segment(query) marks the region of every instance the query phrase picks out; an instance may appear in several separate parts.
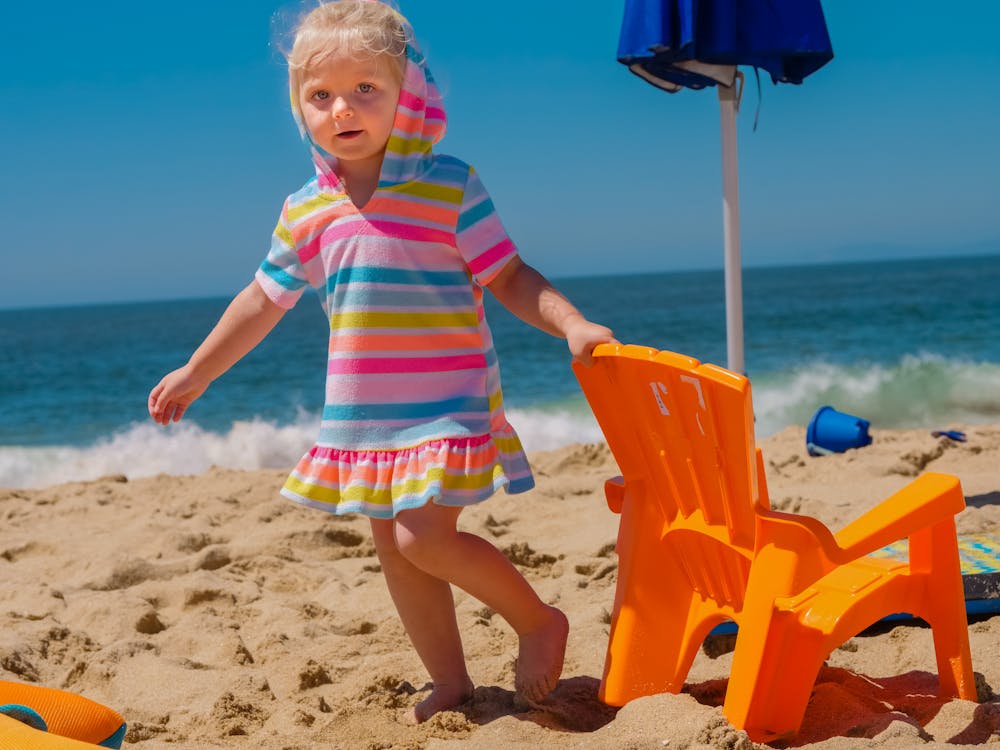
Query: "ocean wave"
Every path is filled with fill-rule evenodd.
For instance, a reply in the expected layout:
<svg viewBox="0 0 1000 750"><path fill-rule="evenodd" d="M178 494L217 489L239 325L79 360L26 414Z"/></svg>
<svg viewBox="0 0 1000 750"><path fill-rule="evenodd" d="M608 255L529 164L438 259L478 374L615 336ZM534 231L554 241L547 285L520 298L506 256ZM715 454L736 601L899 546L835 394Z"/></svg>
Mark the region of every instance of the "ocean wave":
<svg viewBox="0 0 1000 750"><path fill-rule="evenodd" d="M1000 422L1000 364L954 360L931 354L908 355L893 365L838 365L818 360L783 372L751 376L757 435L765 438L790 425L806 426L816 410L824 404L869 420L873 430L905 428L943 429L955 425ZM213 466L237 469L291 468L311 445L318 431L318 416L300 412L293 424L283 425L261 419L234 422L226 431L211 431L187 421L164 428L147 422L135 424L88 446L0 447L0 487L36 487L119 474L132 478L160 474L198 474ZM570 444L600 442L602 435L582 396L532 408L508 408L508 414L528 453L556 449Z"/></svg>
<svg viewBox="0 0 1000 750"><path fill-rule="evenodd" d="M214 465L234 469L250 469L291 467L309 447L317 431L318 421L303 418L294 424L283 426L261 420L235 422L227 432L221 434L205 430L193 422L184 422L164 428L151 423L137 423L107 438L88 446L0 447L0 487L41 487L68 481L86 481L109 475L119 474L135 478L163 473L183 475L202 473Z"/></svg>
<svg viewBox="0 0 1000 750"><path fill-rule="evenodd" d="M311 446L318 431L319 418L302 413L295 423L284 426L260 419L236 422L225 432L208 431L191 420L163 427L150 423L136 423L110 437L88 446L0 447L0 487L15 488L42 487L69 481L87 481L110 475L124 475L131 479L159 474L190 475L202 473L213 466L249 470L269 468L290 469ZM561 408L508 411L528 452L550 450L576 442L597 442L601 436L593 417L584 409Z"/></svg>
<svg viewBox="0 0 1000 750"><path fill-rule="evenodd" d="M1000 421L1000 365L993 363L955 360L928 353L904 356L893 365L835 365L820 361L800 366L790 371L751 378L757 430L760 436L771 435L790 425L806 426L819 406L830 405L840 411L868 419L873 429L938 428L958 424L973 424Z"/></svg>

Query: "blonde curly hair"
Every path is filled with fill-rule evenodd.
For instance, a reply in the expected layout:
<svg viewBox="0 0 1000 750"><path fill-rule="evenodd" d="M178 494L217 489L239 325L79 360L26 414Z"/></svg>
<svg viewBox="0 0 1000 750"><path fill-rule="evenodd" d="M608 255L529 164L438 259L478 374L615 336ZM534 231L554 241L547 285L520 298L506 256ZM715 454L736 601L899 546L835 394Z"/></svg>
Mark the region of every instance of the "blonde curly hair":
<svg viewBox="0 0 1000 750"><path fill-rule="evenodd" d="M303 75L332 55L347 55L362 59L387 59L392 65L391 70L400 83L403 79L408 45L411 40L410 28L404 17L391 6L377 0L337 0L321 4L304 16L295 31L291 49L286 55L291 86L296 91Z"/></svg>

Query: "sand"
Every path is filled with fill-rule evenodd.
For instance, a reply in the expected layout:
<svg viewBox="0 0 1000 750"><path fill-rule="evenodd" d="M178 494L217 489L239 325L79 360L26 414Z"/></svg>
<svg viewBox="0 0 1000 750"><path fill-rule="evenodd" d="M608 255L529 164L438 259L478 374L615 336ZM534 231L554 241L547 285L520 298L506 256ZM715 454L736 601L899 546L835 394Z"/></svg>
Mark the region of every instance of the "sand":
<svg viewBox="0 0 1000 750"><path fill-rule="evenodd" d="M563 679L544 707L532 709L513 702L513 663L517 640L500 617L460 591L455 594L471 673L478 687L471 703L416 727L404 726L396 716L427 694L427 677L392 610L364 518L334 517L293 504L277 495L285 472L212 470L201 476L114 477L35 490L0 490L0 679L28 681L81 693L121 711L129 725L125 746L152 750L213 748L411 750L717 748L748 749L756 746L726 723L719 708L732 655L723 639L698 655L682 694L648 696L615 710L597 701L616 578L616 517L604 505L602 481L617 471L604 445L583 445L531 456L538 487L524 496L500 495L463 513L463 525L504 549L546 600L564 609L572 625ZM888 626L857 636L832 653L818 680L800 733L784 746L837 750L1000 743L1000 641L1000 615L970 622L973 664L983 702L939 701L930 630L915 624ZM776 508L813 515L836 529L927 469L960 476L969 506L957 517L960 533L1000 530L1000 426L955 427L968 432L967 444L934 438L926 431L878 431L871 447L815 459L804 451L804 430L792 428L762 442L772 500Z"/></svg>

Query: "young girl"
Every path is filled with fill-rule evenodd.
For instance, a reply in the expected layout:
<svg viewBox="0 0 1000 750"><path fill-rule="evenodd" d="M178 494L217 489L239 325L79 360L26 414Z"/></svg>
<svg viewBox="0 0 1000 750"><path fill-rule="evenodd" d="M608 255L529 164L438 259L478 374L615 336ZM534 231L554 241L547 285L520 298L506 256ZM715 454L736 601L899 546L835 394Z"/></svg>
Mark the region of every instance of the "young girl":
<svg viewBox="0 0 1000 750"><path fill-rule="evenodd" d="M464 702L472 695L450 585L457 585L501 614L520 636L515 688L528 701L542 700L556 685L562 666L569 623L561 611L545 604L503 554L484 539L456 529L462 507L485 500L500 487L517 494L533 487L531 472L517 436L504 414L497 360L482 303L484 286L521 319L566 340L573 357L586 363L596 343L613 341L611 330L588 321L536 271L520 259L475 171L461 160L431 152L446 130L441 98L404 17L377 0L340 0L319 6L302 19L288 57L292 109L315 163L316 176L286 200L266 259L186 365L165 376L149 395L149 413L160 425L179 420L210 383L256 346L309 286L315 288L331 325L326 393L319 438L289 476L281 494L303 504L338 514L359 512L369 516L376 549L392 599L434 686L428 697L416 706L410 718L418 722Z"/></svg>

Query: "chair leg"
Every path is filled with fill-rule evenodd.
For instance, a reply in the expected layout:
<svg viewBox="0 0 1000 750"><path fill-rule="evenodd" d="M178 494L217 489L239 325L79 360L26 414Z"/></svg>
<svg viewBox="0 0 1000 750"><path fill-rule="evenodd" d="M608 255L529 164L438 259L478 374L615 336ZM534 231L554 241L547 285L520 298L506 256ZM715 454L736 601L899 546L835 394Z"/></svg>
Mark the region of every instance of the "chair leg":
<svg viewBox="0 0 1000 750"><path fill-rule="evenodd" d="M941 697L957 697L967 700L977 700L971 657L957 537L954 519L950 518L914 534L910 539L910 558L911 570L926 582L927 611L924 615L932 629L939 679L939 693Z"/></svg>
<svg viewBox="0 0 1000 750"><path fill-rule="evenodd" d="M604 672L599 697L604 703L620 706L637 697L665 692L679 692L695 654L687 654L691 649L678 648L683 638L691 595L690 589L664 571L661 535L662 524L655 513L643 509L642 503L627 499L623 505L617 546L619 558L618 581Z"/></svg>
<svg viewBox="0 0 1000 750"><path fill-rule="evenodd" d="M827 655L825 636L818 631L802 628L793 613L773 613L765 627L758 629L742 628L738 637L724 705L724 714L735 727L745 729L754 742L764 742L794 734L800 726L817 677Z"/></svg>

